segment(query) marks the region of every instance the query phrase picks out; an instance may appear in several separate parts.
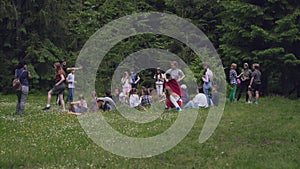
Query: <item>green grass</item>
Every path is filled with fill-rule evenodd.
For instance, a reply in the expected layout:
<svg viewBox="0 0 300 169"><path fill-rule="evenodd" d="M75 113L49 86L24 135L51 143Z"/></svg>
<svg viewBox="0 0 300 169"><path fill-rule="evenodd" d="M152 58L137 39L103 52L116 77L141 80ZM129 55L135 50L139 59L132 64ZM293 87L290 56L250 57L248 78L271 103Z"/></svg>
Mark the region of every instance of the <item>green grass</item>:
<svg viewBox="0 0 300 169"><path fill-rule="evenodd" d="M11 114L14 112L16 96L12 95L0 95L0 164L0 168L218 168L277 168L300 168L300 107L299 100L290 100L279 97L272 97L262 98L259 105L251 105L243 103L227 103L221 120L218 127L212 136L203 144L198 143L198 138L208 112L207 110L200 110L195 125L187 136L174 148L162 154L150 158L138 159L132 159L118 156L106 151L94 143L86 134L75 115L63 114L59 113L60 108L53 106L51 111L41 111L46 101L46 96L36 96L30 94L27 102L25 116L15 116ZM117 113L104 113L112 127L126 135L137 137L148 137L161 133L173 123L177 117L177 112L167 112L158 120L144 124L136 124L125 120Z"/></svg>

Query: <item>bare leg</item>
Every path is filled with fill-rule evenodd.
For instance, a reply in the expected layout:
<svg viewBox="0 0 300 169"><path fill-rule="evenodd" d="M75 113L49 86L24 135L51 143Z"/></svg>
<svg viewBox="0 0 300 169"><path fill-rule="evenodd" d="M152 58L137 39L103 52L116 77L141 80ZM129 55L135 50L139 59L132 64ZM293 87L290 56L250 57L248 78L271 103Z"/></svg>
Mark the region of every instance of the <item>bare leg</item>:
<svg viewBox="0 0 300 169"><path fill-rule="evenodd" d="M252 100L252 92L250 91L248 91L249 99L250 103Z"/></svg>
<svg viewBox="0 0 300 169"><path fill-rule="evenodd" d="M255 91L255 100L256 98L255 102L258 103L259 95L259 91Z"/></svg>
<svg viewBox="0 0 300 169"><path fill-rule="evenodd" d="M48 97L47 104L50 105L51 101L52 94L52 90L51 89L48 93Z"/></svg>

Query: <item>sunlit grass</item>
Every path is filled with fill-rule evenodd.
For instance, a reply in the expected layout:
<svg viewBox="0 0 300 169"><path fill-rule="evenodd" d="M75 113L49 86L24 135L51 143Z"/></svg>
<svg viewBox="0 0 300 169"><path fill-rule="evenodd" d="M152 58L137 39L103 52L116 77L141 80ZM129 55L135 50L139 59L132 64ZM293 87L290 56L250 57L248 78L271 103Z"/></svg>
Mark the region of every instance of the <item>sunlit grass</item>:
<svg viewBox="0 0 300 169"><path fill-rule="evenodd" d="M259 105L251 105L243 103L227 103L220 124L212 136L203 145L197 141L208 111L204 109L199 111L196 123L185 139L172 149L162 154L150 158L140 159L131 159L118 156L104 150L98 146L89 138L81 127L76 115L60 114L60 107L53 105L51 111L42 111L46 101L46 96L36 96L30 94L26 106L25 116L15 116L11 114L14 112L16 96L12 95L0 95L0 129L1 133L0 160L0 168L300 168L300 116L299 112L300 108L299 100L289 100L279 97L262 98ZM105 112L104 115L115 129L127 135L135 137L148 137L161 133L171 125L176 119L178 115L176 111L163 113L161 117L153 122L141 124L126 121L118 112L109 113Z"/></svg>

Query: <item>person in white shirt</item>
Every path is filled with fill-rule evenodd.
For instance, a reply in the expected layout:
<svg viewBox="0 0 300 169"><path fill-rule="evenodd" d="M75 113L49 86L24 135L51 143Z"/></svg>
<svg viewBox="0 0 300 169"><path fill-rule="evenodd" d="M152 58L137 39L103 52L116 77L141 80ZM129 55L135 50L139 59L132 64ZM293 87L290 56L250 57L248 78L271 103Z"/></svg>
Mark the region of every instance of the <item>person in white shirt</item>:
<svg viewBox="0 0 300 169"><path fill-rule="evenodd" d="M164 75L161 71L159 67L156 69L156 72L154 76L155 82L157 93L158 96L162 96L163 94L163 88L164 80L165 76Z"/></svg>
<svg viewBox="0 0 300 169"><path fill-rule="evenodd" d="M171 64L171 68L165 72L171 74L171 78L176 80L178 83L182 80L184 79L185 75L182 70L178 68L178 64L177 61L172 61Z"/></svg>
<svg viewBox="0 0 300 169"><path fill-rule="evenodd" d="M67 77L68 87L68 95L66 99L66 103L69 101L73 102L74 93L75 85L76 81L75 80L74 70L72 70L71 73L69 73Z"/></svg>
<svg viewBox="0 0 300 169"><path fill-rule="evenodd" d="M202 88L199 88L198 90L198 94L183 107L186 108L204 108L208 107L208 105L207 98L205 94L203 94Z"/></svg>
<svg viewBox="0 0 300 169"><path fill-rule="evenodd" d="M138 108L140 104L141 103L139 98L137 89L133 88L130 92L130 94L129 103L130 107L134 108Z"/></svg>
<svg viewBox="0 0 300 169"><path fill-rule="evenodd" d="M212 87L213 75L212 71L209 69L209 65L208 64L204 64L203 67L206 70L205 75L203 75L202 79L204 83L203 86L203 91L207 98L208 106L211 106L211 101L210 103L211 97L210 92Z"/></svg>
<svg viewBox="0 0 300 169"><path fill-rule="evenodd" d="M130 92L131 88L130 79L129 73L126 71L125 71L121 80L122 85L123 89L123 94L126 95Z"/></svg>

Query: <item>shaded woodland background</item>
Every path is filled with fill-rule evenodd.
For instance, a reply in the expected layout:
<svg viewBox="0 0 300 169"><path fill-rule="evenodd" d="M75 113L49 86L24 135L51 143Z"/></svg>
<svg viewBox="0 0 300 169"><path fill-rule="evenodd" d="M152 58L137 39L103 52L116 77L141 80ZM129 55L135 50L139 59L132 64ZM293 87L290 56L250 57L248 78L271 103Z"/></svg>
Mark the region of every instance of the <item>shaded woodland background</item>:
<svg viewBox="0 0 300 169"><path fill-rule="evenodd" d="M276 94L300 97L300 0L249 0L229 1L183 0L72 0L0 0L0 9L0 93L12 93L11 83L16 65L21 60L27 60L32 77L30 85L31 91L46 91L52 86L54 75L52 67L53 63L62 59L66 59L69 66L73 66L80 51L84 44L93 33L106 24L113 20L130 14L142 12L155 11L173 14L186 19L194 24L205 33L218 51L223 63L226 72L232 62L238 63L240 69L243 63L247 62L251 64L255 62L260 63L263 76L263 95ZM189 48L180 42L165 36L145 34L126 39L113 48L106 56L99 67L96 87L99 92L104 92L109 87L100 84L107 84L119 63L127 56L136 51L147 48L155 48L166 49L178 55L189 65L191 70L200 77L203 72L201 62ZM155 85L142 77L149 76L149 71L142 71L141 75L143 80L140 85ZM198 78L198 83L202 82Z"/></svg>

